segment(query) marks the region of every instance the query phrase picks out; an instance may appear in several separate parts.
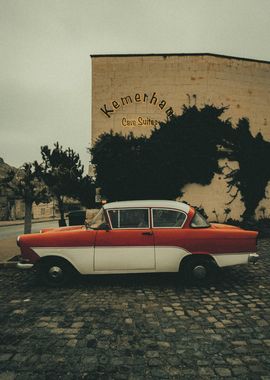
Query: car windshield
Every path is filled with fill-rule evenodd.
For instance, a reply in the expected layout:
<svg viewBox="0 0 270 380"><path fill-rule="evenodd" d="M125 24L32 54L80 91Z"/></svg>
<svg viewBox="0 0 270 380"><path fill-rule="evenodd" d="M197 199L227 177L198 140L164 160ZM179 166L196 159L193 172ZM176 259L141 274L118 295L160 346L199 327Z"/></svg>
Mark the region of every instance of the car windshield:
<svg viewBox="0 0 270 380"><path fill-rule="evenodd" d="M94 229L98 229L102 224L106 223L105 215L104 210L102 207L100 210L93 219L87 226L89 228Z"/></svg>
<svg viewBox="0 0 270 380"><path fill-rule="evenodd" d="M208 221L197 211L196 211L194 216L193 218L190 226L194 228L205 228L210 227L210 225Z"/></svg>

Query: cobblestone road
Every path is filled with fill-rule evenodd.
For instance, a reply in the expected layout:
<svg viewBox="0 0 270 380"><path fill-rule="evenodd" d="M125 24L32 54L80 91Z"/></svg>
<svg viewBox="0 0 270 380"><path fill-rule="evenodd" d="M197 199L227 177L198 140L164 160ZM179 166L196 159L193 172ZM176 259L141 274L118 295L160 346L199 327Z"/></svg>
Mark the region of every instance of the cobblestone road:
<svg viewBox="0 0 270 380"><path fill-rule="evenodd" d="M49 290L36 284L28 273L7 269L0 269L0 379L99 379L215 379L226 378L270 380L270 240L263 240L258 243L261 260L257 266L241 266L224 270L216 282L200 288L183 284L173 275L108 276L84 278L66 288Z"/></svg>

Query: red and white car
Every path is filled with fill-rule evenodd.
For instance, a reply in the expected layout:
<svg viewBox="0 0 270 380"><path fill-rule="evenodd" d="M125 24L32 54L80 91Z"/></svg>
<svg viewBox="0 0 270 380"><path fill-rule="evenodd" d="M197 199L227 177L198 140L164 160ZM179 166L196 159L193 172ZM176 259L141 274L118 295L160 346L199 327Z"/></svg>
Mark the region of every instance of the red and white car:
<svg viewBox="0 0 270 380"><path fill-rule="evenodd" d="M56 286L67 282L71 274L76 271L82 274L101 274L159 272L180 272L185 276L200 279L207 277L213 268L230 266L240 264L255 263L258 258L256 251L257 232L244 230L238 227L221 224L209 223L192 207L184 203L162 200L126 201L109 203L103 206L90 225L58 228L41 230L39 234L31 234L18 236L17 242L21 250L21 259L18 264L18 268L29 268L36 267L43 281L49 285Z"/></svg>

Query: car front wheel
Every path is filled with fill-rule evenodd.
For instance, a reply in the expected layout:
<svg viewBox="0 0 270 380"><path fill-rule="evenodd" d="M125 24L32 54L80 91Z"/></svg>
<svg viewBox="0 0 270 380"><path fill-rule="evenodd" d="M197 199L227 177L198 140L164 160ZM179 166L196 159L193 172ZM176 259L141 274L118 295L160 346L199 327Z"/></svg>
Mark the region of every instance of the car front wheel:
<svg viewBox="0 0 270 380"><path fill-rule="evenodd" d="M74 270L71 265L63 260L55 258L57 259L46 260L46 261L40 263L38 273L43 284L50 287L59 287L67 284L71 278L74 273Z"/></svg>

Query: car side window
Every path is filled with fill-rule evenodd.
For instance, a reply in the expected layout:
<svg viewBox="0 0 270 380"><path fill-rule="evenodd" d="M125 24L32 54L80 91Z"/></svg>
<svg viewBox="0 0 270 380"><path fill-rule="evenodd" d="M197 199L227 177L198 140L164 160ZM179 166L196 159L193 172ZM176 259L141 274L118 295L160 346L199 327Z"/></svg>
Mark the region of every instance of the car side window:
<svg viewBox="0 0 270 380"><path fill-rule="evenodd" d="M108 212L111 222L113 228L149 228L149 220L148 209L120 209L116 210L109 210Z"/></svg>
<svg viewBox="0 0 270 380"><path fill-rule="evenodd" d="M192 228L205 228L210 227L210 225L206 219L197 211L196 211L192 220L191 225Z"/></svg>
<svg viewBox="0 0 270 380"><path fill-rule="evenodd" d="M112 228L119 228L120 224L120 217L119 210L109 210L108 213L109 217L111 222Z"/></svg>
<svg viewBox="0 0 270 380"><path fill-rule="evenodd" d="M153 227L168 228L176 227L177 228L181 228L184 223L186 218L186 214L180 211L175 210L163 209L152 209L153 221Z"/></svg>

